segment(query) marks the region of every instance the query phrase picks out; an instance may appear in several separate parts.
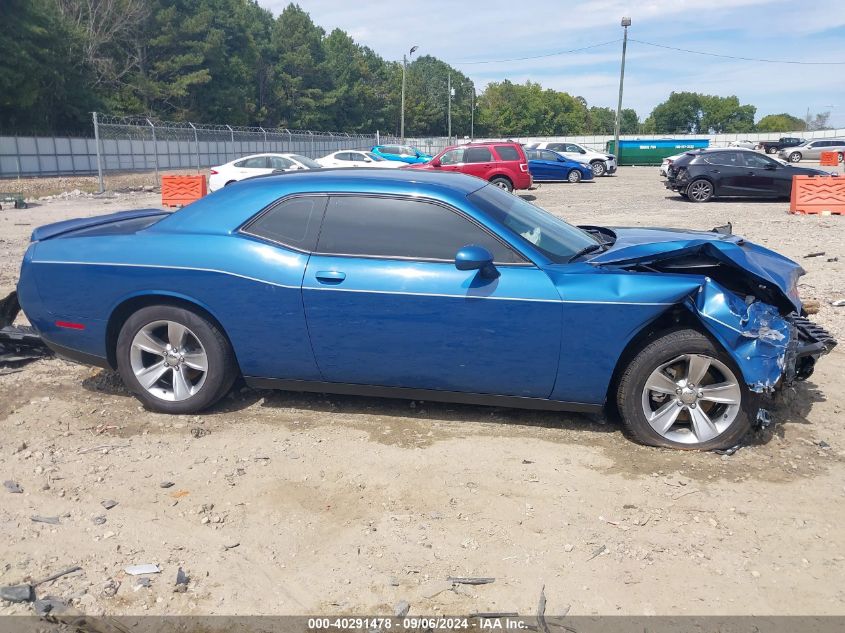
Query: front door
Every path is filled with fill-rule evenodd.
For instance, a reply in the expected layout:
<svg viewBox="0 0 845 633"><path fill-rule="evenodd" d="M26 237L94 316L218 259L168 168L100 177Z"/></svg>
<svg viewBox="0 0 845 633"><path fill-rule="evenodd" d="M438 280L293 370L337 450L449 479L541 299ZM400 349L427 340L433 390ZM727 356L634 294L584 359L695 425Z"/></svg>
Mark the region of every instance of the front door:
<svg viewBox="0 0 845 633"><path fill-rule="evenodd" d="M313 352L324 380L334 382L534 397L549 397L557 372L561 335L562 306L558 292L545 273L456 209L421 199L351 195L330 198L316 251L310 258L303 280L303 298ZM500 277L488 278L478 271L458 271L454 264L455 252L468 243L482 245L493 254Z"/></svg>

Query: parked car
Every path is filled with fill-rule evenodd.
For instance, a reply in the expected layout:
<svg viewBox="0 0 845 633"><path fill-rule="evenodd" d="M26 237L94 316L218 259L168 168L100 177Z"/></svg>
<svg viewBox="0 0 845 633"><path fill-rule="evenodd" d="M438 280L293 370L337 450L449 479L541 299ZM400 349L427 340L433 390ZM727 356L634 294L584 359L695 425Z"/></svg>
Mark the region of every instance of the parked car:
<svg viewBox="0 0 845 633"><path fill-rule="evenodd" d="M383 168L399 168L404 166L404 163L393 161L389 161L382 157L372 152L363 150L339 150L316 160L320 165L327 168L350 167Z"/></svg>
<svg viewBox="0 0 845 633"><path fill-rule="evenodd" d="M388 160L400 161L405 163L412 164L428 162L434 157L429 154L421 152L415 148L408 146L386 145L380 145L372 148L372 152Z"/></svg>
<svg viewBox="0 0 845 633"><path fill-rule="evenodd" d="M729 144L729 147L737 147L747 149L756 149L760 143L754 141L746 140L737 140L733 141Z"/></svg>
<svg viewBox="0 0 845 633"><path fill-rule="evenodd" d="M540 142L527 145L527 147L534 149L549 149L559 153L568 158L589 164L593 171L594 176L599 177L605 175L612 175L617 169L617 163L615 155L601 152L586 148L576 143L568 142Z"/></svg>
<svg viewBox="0 0 845 633"><path fill-rule="evenodd" d="M569 159L551 150L526 149L525 153L528 160L529 172L535 182L554 181L566 181L574 183L593 179L593 173L590 165Z"/></svg>
<svg viewBox="0 0 845 633"><path fill-rule="evenodd" d="M782 149L799 145L805 142L804 139L796 137L782 137L777 140L760 141L757 148L769 154L773 154L777 153Z"/></svg>
<svg viewBox="0 0 845 633"><path fill-rule="evenodd" d="M767 198L790 197L793 175L829 175L828 172L817 169L799 168L773 159L758 152L736 148L732 149L712 149L689 152L674 162L669 169L666 187L676 191L693 202L705 202L717 197L746 197Z"/></svg>
<svg viewBox="0 0 845 633"><path fill-rule="evenodd" d="M814 140L808 140L801 144L796 146L782 149L777 153L779 157L790 162L799 162L804 159L820 160L821 152L836 152L838 156L838 161L842 162L845 155L845 140L841 139L816 139Z"/></svg>
<svg viewBox="0 0 845 633"><path fill-rule="evenodd" d="M692 449L733 447L754 423L767 394L811 375L815 361L837 344L829 334L803 317L797 282L804 271L797 263L720 228L710 232L647 228L575 227L516 196L462 174L365 170L316 170L247 180L228 187L172 213L146 209L71 220L36 228L24 257L17 289L20 306L45 343L66 359L117 369L127 387L151 410L175 414L195 414L223 398L239 375L252 387L370 395L552 410L599 411L614 404L633 437L646 444ZM0 305L3 314L17 311L14 294Z"/></svg>
<svg viewBox="0 0 845 633"><path fill-rule="evenodd" d="M668 169L674 162L686 154L685 153L678 154L664 158L659 168L659 174L664 177L668 175Z"/></svg>
<svg viewBox="0 0 845 633"><path fill-rule="evenodd" d="M208 186L210 191L215 191L231 183L255 176L264 175L276 172L284 172L320 168L320 164L310 158L296 154L284 153L267 153L242 157L225 164L211 168Z"/></svg>
<svg viewBox="0 0 845 633"><path fill-rule="evenodd" d="M533 183L524 151L521 145L514 142L504 141L500 142L476 143L448 147L427 163L411 165L408 169L418 169L445 172L458 172L482 178L503 189L510 191L517 189L529 189Z"/></svg>

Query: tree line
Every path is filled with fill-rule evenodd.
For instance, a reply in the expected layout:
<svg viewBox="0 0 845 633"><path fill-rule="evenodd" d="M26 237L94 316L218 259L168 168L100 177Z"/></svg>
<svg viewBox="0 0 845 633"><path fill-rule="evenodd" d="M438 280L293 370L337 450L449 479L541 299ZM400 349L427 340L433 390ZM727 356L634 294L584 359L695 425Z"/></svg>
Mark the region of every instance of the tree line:
<svg viewBox="0 0 845 633"><path fill-rule="evenodd" d="M8 133L69 133L90 130L90 111L209 123L355 132L399 133L402 62L385 59L338 28L326 34L297 4L289 4L277 17L253 0L3 0L0 5L0 105L0 131ZM435 56L423 55L408 63L406 77L406 136L442 136L446 135L449 77L455 93L451 103L453 135L502 136L612 134L616 110L588 104L583 97L541 87L538 83L515 84L507 80L488 84L480 94L467 76ZM787 131L827 126L826 112L806 120L786 114L768 115L755 124L756 107L738 102L738 98L675 92L641 121L633 109L622 110L620 124L622 134L647 133Z"/></svg>

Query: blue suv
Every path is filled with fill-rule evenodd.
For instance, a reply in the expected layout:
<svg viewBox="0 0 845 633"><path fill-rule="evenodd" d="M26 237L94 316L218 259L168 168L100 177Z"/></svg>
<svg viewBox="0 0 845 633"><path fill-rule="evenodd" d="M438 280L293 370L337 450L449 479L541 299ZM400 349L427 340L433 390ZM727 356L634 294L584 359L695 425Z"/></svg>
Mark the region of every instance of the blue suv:
<svg viewBox="0 0 845 633"><path fill-rule="evenodd" d="M434 156L422 152L410 146L392 145L380 145L372 148L372 152L377 154L388 160L399 161L411 164L416 164L425 163L431 160Z"/></svg>

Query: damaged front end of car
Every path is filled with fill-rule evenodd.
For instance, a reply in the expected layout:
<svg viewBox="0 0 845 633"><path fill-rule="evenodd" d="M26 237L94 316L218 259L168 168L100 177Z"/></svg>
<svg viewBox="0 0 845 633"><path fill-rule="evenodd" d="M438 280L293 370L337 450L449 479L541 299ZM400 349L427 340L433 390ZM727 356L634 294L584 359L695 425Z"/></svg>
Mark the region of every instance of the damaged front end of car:
<svg viewBox="0 0 845 633"><path fill-rule="evenodd" d="M750 391L761 396L770 395L794 383L809 378L818 359L832 350L838 343L826 330L807 319L797 292L797 281L805 272L798 264L776 253L732 234L730 224L707 232L679 231L668 229L612 229L614 240L612 247L589 262L593 265L608 270L658 274L656 282L663 281L673 296L665 297L684 313L684 307L722 346L739 368ZM757 420L767 415L761 403Z"/></svg>

